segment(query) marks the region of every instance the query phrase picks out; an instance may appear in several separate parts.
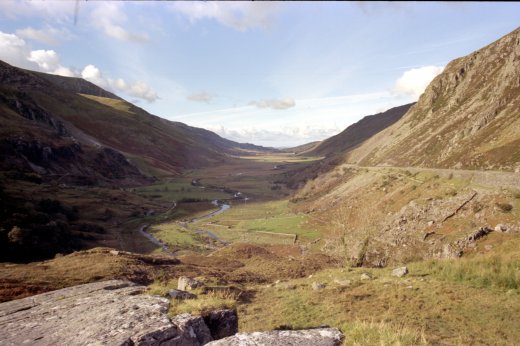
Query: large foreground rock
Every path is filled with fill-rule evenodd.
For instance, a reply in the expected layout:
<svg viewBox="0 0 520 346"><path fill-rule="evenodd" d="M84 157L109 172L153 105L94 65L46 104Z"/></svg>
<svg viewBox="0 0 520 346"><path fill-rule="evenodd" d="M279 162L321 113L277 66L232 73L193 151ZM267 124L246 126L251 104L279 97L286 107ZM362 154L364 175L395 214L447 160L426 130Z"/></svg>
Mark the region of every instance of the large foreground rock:
<svg viewBox="0 0 520 346"><path fill-rule="evenodd" d="M126 281L114 280L76 286L0 304L0 342L1 346L38 345L141 345L145 346L160 345L168 345L197 346L212 340L209 331L200 317L184 316L173 322L167 317L168 299L141 294L145 288Z"/></svg>
<svg viewBox="0 0 520 346"><path fill-rule="evenodd" d="M273 331L265 332L239 333L230 337L208 343L207 346L283 346L289 345L308 346L340 346L343 338L342 332L335 328L320 328L318 329Z"/></svg>

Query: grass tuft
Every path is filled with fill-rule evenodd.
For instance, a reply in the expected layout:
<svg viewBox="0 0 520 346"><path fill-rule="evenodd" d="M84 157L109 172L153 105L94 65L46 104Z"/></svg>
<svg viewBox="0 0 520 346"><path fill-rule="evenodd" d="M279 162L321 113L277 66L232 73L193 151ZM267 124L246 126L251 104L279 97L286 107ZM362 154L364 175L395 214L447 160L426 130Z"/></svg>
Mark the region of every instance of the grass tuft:
<svg viewBox="0 0 520 346"><path fill-rule="evenodd" d="M425 336L424 331L417 331L401 326L397 326L383 322L377 322L355 321L353 322L346 323L339 328L342 330L345 336L344 346L371 345L397 345L404 346L408 345L412 346L419 345L427 345L428 343Z"/></svg>
<svg viewBox="0 0 520 346"><path fill-rule="evenodd" d="M222 291L209 291L208 293L199 295L196 299L182 300L172 300L169 312L170 316L173 316L184 313L189 313L195 315L205 315L211 311L223 309L235 309L237 305L237 299L239 298L236 293L228 290Z"/></svg>
<svg viewBox="0 0 520 346"><path fill-rule="evenodd" d="M426 266L433 275L444 280L466 284L473 287L479 288L520 289L520 261L517 259L507 258L500 255L494 255L476 258L463 258L456 260L432 260L420 265Z"/></svg>

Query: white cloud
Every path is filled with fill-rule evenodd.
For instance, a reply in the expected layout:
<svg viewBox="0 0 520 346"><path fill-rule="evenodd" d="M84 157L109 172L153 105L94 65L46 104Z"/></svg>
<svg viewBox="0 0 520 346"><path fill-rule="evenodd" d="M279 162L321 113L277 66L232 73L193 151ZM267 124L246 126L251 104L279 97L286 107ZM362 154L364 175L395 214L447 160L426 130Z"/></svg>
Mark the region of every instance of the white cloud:
<svg viewBox="0 0 520 346"><path fill-rule="evenodd" d="M144 33L132 33L123 28L121 24L127 21L127 16L121 11L122 5L121 3L111 2L108 3L104 2L102 3L96 3L96 8L92 11L91 18L94 25L105 32L105 34L111 37L122 41L137 42L141 43L149 41L148 35Z"/></svg>
<svg viewBox="0 0 520 346"><path fill-rule="evenodd" d="M295 106L283 111L282 117L279 110L270 108L259 108L252 105L180 115L168 119L186 122L191 125L208 129L217 133L226 138L241 142L248 142L267 146L288 147L324 139L338 133L364 116L376 113L380 110L401 105L410 102L409 97L404 98L386 91L372 93L348 95L334 97L299 99L295 100Z"/></svg>
<svg viewBox="0 0 520 346"><path fill-rule="evenodd" d="M214 96L204 91L203 92L197 93L192 94L187 96L186 99L190 101L204 103L209 104L212 100Z"/></svg>
<svg viewBox="0 0 520 346"><path fill-rule="evenodd" d="M26 17L33 17L35 16L57 22L62 22L71 20L75 13L76 2L59 0L55 1L50 0L44 1L28 1L6 0L2 0L0 3L0 16L9 18Z"/></svg>
<svg viewBox="0 0 520 346"><path fill-rule="evenodd" d="M396 94L413 96L416 99L422 94L430 82L439 74L443 71L444 67L442 66L426 66L418 68L413 68L409 70L404 72L403 74L395 83L393 90Z"/></svg>
<svg viewBox="0 0 520 346"><path fill-rule="evenodd" d="M35 63L39 66L41 70L46 71L53 71L60 67L60 61L59 57L54 50L34 50L30 52L28 60Z"/></svg>
<svg viewBox="0 0 520 346"><path fill-rule="evenodd" d="M105 78L99 68L91 64L87 65L79 72L75 71L68 67L61 65L59 54L53 50L32 50L30 46L22 39L16 35L4 33L0 31L0 59L14 66L47 73L70 77L81 77L105 89L116 92L121 92L131 96L140 98L149 102L154 102L159 98L153 88L143 81L127 82L120 78L117 79Z"/></svg>
<svg viewBox="0 0 520 346"><path fill-rule="evenodd" d="M160 98L157 94L147 83L140 81L129 84L125 84L125 88L120 90L131 96L138 97L143 99L149 102L153 102ZM117 86L117 82L115 85Z"/></svg>
<svg viewBox="0 0 520 346"><path fill-rule="evenodd" d="M31 50L31 47L22 39L16 35L0 32L0 59L8 63L18 67L66 76L73 76L74 74L72 70L61 65L58 54L52 50Z"/></svg>
<svg viewBox="0 0 520 346"><path fill-rule="evenodd" d="M287 99L275 99L267 100L251 101L250 104L255 106L259 108L268 108L282 110L290 108L295 106L295 102L294 99L290 98L285 98Z"/></svg>
<svg viewBox="0 0 520 346"><path fill-rule="evenodd" d="M46 29L42 29L38 30L31 27L26 28L15 31L17 35L24 38L41 42L50 45L57 45L58 41L55 34L58 34L58 30L50 28Z"/></svg>
<svg viewBox="0 0 520 346"><path fill-rule="evenodd" d="M76 77L76 73L69 68L68 67L60 66L59 65L52 73L54 74L67 77Z"/></svg>
<svg viewBox="0 0 520 346"><path fill-rule="evenodd" d="M213 19L224 25L240 31L245 31L249 29L258 27L263 28L268 27L279 6L276 2L243 2L239 1L219 2L207 1L209 2L200 2L180 1L174 3L172 7L174 11L178 12L188 17L191 22L203 19Z"/></svg>
<svg viewBox="0 0 520 346"><path fill-rule="evenodd" d="M338 133L342 130L336 126L330 127L323 126L321 127L307 125L297 126L293 126L287 125L275 130L271 129L254 127L238 128L227 128L221 125L219 126L209 126L207 128L223 137L242 143L254 143L259 145L279 147L289 147L311 142L322 140Z"/></svg>
<svg viewBox="0 0 520 346"><path fill-rule="evenodd" d="M142 99L143 99L149 102L154 102L159 98L157 94L147 83L140 81L129 83L120 78L117 79L105 78L99 68L93 65L87 65L81 72L81 77L105 89L116 92L122 92L128 95Z"/></svg>
<svg viewBox="0 0 520 346"><path fill-rule="evenodd" d="M37 64L33 63L27 59L30 55L31 51L29 47L24 40L13 34L4 33L0 31L0 59L8 63L22 68L33 69L37 69Z"/></svg>

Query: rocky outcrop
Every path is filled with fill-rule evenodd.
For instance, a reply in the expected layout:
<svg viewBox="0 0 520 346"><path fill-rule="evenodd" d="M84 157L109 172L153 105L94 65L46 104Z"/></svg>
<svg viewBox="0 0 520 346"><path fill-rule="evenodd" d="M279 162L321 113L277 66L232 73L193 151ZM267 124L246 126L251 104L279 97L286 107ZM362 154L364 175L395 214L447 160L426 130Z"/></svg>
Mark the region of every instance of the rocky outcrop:
<svg viewBox="0 0 520 346"><path fill-rule="evenodd" d="M76 286L5 303L0 304L0 343L5 346L16 346L24 344L35 345L140 345L144 346L163 345L196 346L203 345L217 338L232 335L237 331L237 320L236 312L229 310L222 310L210 314L210 330L202 317L183 314L176 316L170 320L167 315L169 303L168 299L143 294L146 288L127 281L113 280Z"/></svg>
<svg viewBox="0 0 520 346"><path fill-rule="evenodd" d="M101 344L120 345L154 345L164 342L172 342L181 336L180 329L167 318L168 299L141 294L145 288L126 281L113 280L103 282L80 285L9 302L0 305L0 339L5 346L15 346L24 344L37 345L84 345L94 342Z"/></svg>
<svg viewBox="0 0 520 346"><path fill-rule="evenodd" d="M169 299L143 294L146 288L127 281L113 280L76 286L0 304L0 345L5 346L31 345L44 346L64 345L73 346L77 345L166 346L238 345L289 345L293 344L318 346L339 345L343 337L339 330L330 328L294 331L277 331L235 335L238 330L238 318L235 310L219 310L210 312L204 316L193 316L187 313L178 315L170 319L168 315Z"/></svg>
<svg viewBox="0 0 520 346"><path fill-rule="evenodd" d="M61 177L60 182L77 185L89 185L108 181L127 182L143 182L149 180L120 153L112 149L104 147L98 148L89 147L70 140L61 140L54 143L41 140L29 140L22 138L6 138L0 141L0 169L22 172L33 172L49 179Z"/></svg>
<svg viewBox="0 0 520 346"><path fill-rule="evenodd" d="M199 281L189 277L181 276L178 280L178 290L184 291L191 290L198 288L203 286L203 283Z"/></svg>
<svg viewBox="0 0 520 346"><path fill-rule="evenodd" d="M230 337L208 343L207 345L216 346L246 346L250 345L263 346L284 346L288 345L309 346L340 346L343 339L342 333L337 328L317 328L319 329L301 330L285 330L264 332L240 333Z"/></svg>

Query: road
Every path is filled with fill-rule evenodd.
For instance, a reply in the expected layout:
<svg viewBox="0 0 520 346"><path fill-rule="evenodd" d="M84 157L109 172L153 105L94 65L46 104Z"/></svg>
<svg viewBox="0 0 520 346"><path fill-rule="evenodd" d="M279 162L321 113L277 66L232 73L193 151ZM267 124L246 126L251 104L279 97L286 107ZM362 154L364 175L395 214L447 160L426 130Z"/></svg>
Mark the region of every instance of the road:
<svg viewBox="0 0 520 346"><path fill-rule="evenodd" d="M486 171L482 170L443 169L439 168L406 167L388 166L360 166L352 164L345 164L341 166L361 169L365 169L373 171L379 171L387 169L393 169L406 170L412 173L423 172L431 172L443 177L449 177L450 175L455 178L460 178L470 180L473 184L503 188L520 188L520 173L490 170Z"/></svg>

